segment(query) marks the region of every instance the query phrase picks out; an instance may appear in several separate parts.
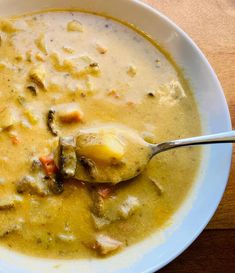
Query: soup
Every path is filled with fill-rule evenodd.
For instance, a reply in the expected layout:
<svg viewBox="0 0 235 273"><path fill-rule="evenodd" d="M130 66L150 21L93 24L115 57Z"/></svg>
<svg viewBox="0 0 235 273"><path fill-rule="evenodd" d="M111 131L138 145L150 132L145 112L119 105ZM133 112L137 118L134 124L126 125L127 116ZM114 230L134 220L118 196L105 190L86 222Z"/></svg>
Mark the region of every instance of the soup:
<svg viewBox="0 0 235 273"><path fill-rule="evenodd" d="M0 241L3 246L35 256L55 258L69 258L98 257L114 253L147 237L166 226L174 213L186 197L195 179L200 163L200 148L184 148L163 153L153 158L141 174L133 179L116 184L108 183L92 183L76 179L78 168L78 155L73 149L76 143L72 140L91 128L124 128L131 131L149 143L156 143L200 134L200 120L194 97L182 74L170 57L152 40L132 27L108 18L92 14L73 11L49 11L6 19L1 19L0 24L0 194ZM87 157L95 155L104 159L109 155L119 163L125 149L114 138L106 137L105 142L86 151ZM91 161L79 158L81 163L91 172L92 168ZM131 156L136 157L134 151Z"/></svg>

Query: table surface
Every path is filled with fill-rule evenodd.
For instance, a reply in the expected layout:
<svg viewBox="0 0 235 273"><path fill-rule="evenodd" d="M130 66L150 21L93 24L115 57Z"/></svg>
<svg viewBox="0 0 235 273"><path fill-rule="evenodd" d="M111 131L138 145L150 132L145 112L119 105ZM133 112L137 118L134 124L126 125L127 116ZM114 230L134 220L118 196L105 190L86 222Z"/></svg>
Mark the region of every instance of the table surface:
<svg viewBox="0 0 235 273"><path fill-rule="evenodd" d="M235 0L142 0L151 5L163 13L171 19L187 33L188 33L201 49L209 61L216 73L222 85L230 110L233 126L235 126L235 27ZM233 156L231 172L227 188L217 211L205 230L193 244L183 254L159 272L164 273L200 273L235 272L235 156Z"/></svg>

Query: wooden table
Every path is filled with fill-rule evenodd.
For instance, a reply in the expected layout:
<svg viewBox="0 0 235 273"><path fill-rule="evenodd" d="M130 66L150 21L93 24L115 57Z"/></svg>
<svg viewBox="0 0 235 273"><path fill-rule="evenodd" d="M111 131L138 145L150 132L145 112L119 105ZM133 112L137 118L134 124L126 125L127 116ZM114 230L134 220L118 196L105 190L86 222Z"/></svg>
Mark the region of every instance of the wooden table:
<svg viewBox="0 0 235 273"><path fill-rule="evenodd" d="M184 31L188 33L202 50L217 74L222 86L228 102L233 124L233 128L235 128L235 0L143 0L159 10L170 18L181 27ZM159 272L163 273L223 273L235 272L235 156L234 158L228 185L222 201L216 213L204 231L199 237L183 254Z"/></svg>

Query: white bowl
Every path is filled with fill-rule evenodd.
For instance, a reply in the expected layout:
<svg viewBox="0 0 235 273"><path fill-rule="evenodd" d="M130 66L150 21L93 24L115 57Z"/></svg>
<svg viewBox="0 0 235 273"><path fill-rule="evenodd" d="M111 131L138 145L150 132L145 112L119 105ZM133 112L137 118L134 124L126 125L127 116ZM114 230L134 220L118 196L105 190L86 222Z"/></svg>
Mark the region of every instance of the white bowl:
<svg viewBox="0 0 235 273"><path fill-rule="evenodd" d="M125 250L119 254L109 258L98 260L54 260L33 258L1 248L0 253L0 272L9 273L55 273L73 273L77 272L86 273L132 273L144 273L156 271L171 261L189 246L201 232L213 215L220 201L226 186L229 173L232 151L231 143L207 147L203 152L203 160L197 180L188 198L174 216L173 224L161 233L154 234L149 238ZM0 16L5 16L51 8L74 8L106 14L133 24L150 35L172 55L178 65L182 67L193 88L203 123L203 133L213 133L231 130L231 123L228 109L222 89L214 72L203 54L195 44L180 28L159 12L139 1L131 0L50 0L0 0Z"/></svg>

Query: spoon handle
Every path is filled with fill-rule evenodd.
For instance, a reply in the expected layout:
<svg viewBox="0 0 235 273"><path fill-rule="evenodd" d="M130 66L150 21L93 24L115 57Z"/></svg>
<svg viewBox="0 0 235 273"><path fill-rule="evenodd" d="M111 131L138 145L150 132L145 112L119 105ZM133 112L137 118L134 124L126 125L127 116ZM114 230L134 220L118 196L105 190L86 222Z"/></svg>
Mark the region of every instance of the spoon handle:
<svg viewBox="0 0 235 273"><path fill-rule="evenodd" d="M175 148L179 147L188 146L199 145L210 144L231 143L235 143L235 131L228 131L230 132L225 132L221 133L208 135L183 139L175 140L158 144L152 145L152 154L153 156L161 152Z"/></svg>

